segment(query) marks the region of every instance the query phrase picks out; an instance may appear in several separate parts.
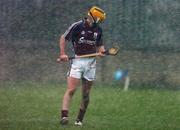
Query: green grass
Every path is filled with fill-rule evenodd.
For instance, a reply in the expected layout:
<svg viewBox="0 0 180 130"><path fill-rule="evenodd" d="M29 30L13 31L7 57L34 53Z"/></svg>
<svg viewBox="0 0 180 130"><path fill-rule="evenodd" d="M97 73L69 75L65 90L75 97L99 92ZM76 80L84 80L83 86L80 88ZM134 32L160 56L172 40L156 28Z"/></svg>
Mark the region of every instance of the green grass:
<svg viewBox="0 0 180 130"><path fill-rule="evenodd" d="M81 97L80 88L76 92L73 99L70 110L70 120L69 124L65 127L59 126L59 114L61 103L62 98L66 88L65 85L57 84L47 84L26 83L22 84L8 84L0 86L0 130L80 130L147 130L180 130L180 91L160 90L151 89L141 90L130 90L125 92L121 89L117 88L105 87L93 87L91 94L91 101L87 112L84 121L83 127L75 127L73 124L77 114L79 108L80 98Z"/></svg>

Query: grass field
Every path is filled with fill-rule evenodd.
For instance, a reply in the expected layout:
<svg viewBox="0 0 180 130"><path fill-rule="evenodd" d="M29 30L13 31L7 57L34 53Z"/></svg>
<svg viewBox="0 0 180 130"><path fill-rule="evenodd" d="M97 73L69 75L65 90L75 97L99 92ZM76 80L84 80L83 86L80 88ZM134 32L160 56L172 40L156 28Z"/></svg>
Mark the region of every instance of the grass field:
<svg viewBox="0 0 180 130"><path fill-rule="evenodd" d="M69 124L65 127L59 126L59 114L61 103L62 98L65 91L65 85L57 84L48 84L26 83L20 84L8 84L0 86L0 129L3 130L80 130L147 130L180 130L180 91L160 90L151 89L141 90L135 90L135 89L125 92L117 87L116 88L108 87L93 87L91 95L91 101L82 127L77 127L73 125L77 113L79 108L80 98L80 87L77 91L74 96L70 111L70 120Z"/></svg>

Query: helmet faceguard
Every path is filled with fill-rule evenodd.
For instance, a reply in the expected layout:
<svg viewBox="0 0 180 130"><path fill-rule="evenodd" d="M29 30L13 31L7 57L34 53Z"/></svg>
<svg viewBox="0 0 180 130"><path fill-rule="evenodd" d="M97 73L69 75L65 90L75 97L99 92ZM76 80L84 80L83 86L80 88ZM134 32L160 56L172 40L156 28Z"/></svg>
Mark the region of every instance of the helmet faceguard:
<svg viewBox="0 0 180 130"><path fill-rule="evenodd" d="M98 7L97 6L93 6L88 12L88 16L89 16L93 19L94 23L99 23L104 21L106 17L106 15L104 11Z"/></svg>

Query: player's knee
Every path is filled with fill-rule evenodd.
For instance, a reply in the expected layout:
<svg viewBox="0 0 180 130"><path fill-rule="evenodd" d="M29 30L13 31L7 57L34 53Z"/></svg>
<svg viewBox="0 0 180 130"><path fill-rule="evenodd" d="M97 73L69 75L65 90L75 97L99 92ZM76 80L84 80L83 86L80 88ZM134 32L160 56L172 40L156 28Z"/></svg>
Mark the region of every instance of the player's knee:
<svg viewBox="0 0 180 130"><path fill-rule="evenodd" d="M69 91L68 89L68 94L71 96L73 96L75 92L75 89L70 89Z"/></svg>

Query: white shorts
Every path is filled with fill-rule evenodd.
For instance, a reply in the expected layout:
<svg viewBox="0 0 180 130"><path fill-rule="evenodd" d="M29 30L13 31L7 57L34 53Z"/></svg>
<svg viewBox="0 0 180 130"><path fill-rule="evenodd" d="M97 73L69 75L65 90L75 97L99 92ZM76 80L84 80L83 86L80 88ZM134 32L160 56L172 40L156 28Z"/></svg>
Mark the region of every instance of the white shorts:
<svg viewBox="0 0 180 130"><path fill-rule="evenodd" d="M73 59L72 62L71 67L67 74L68 76L73 77L79 79L84 78L88 80L88 81L92 81L95 80L96 66L96 58L80 58L78 59Z"/></svg>

